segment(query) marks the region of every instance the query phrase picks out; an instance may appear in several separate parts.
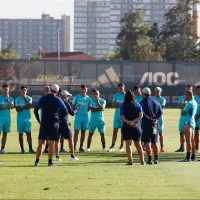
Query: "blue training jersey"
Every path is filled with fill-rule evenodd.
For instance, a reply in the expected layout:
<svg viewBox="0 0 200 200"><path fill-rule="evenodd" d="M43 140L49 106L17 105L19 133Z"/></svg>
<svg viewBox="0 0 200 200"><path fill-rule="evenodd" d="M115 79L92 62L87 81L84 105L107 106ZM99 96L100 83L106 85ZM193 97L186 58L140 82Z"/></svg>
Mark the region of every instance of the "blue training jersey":
<svg viewBox="0 0 200 200"><path fill-rule="evenodd" d="M197 110L196 115L200 115L200 105L197 104ZM198 121L197 119L196 123L199 127L200 123L200 118L198 118Z"/></svg>
<svg viewBox="0 0 200 200"><path fill-rule="evenodd" d="M68 114L70 114L72 116L74 116L75 112L74 114L74 111L71 106L70 103L62 99L62 100L65 105L67 109L67 112L65 116L64 115L64 120L68 121L69 119L69 115ZM62 112L59 111L59 118L62 118Z"/></svg>
<svg viewBox="0 0 200 200"><path fill-rule="evenodd" d="M146 98L144 98L140 103L141 107L142 106L143 111L143 115L142 124L144 125L148 125L146 126L151 125L152 127L152 121L155 120L159 120L162 116L162 109L159 103L152 98L150 97Z"/></svg>
<svg viewBox="0 0 200 200"><path fill-rule="evenodd" d="M157 98L159 97L153 97L153 99L159 103L162 109L164 109L164 108L166 105L166 99L165 98L161 96L162 97ZM162 117L163 119L163 116Z"/></svg>
<svg viewBox="0 0 200 200"><path fill-rule="evenodd" d="M188 101L184 109L183 109L186 113L186 115L184 117L185 122L188 123L194 123L195 125L195 117L197 110L197 104L195 100L193 99L189 101Z"/></svg>
<svg viewBox="0 0 200 200"><path fill-rule="evenodd" d="M113 98L113 102L115 102L121 105L124 101L125 95L127 93L116 93ZM118 108L116 108L114 117L116 121L117 120L120 120L120 107Z"/></svg>
<svg viewBox="0 0 200 200"><path fill-rule="evenodd" d="M120 116L124 116L127 120L132 121L138 117L140 112L143 112L142 109L141 105L138 103L130 102L132 103L122 103L121 107L120 108ZM140 121L136 122L139 124Z"/></svg>
<svg viewBox="0 0 200 200"><path fill-rule="evenodd" d="M195 96L194 99L199 106L200 104L200 96Z"/></svg>
<svg viewBox="0 0 200 200"><path fill-rule="evenodd" d="M93 124L97 122L97 121L101 121L104 122L104 110L100 111L94 112L91 112L90 123ZM98 105L96 99L92 98L92 102L91 107L94 108L98 108ZM100 98L99 101L100 103L103 107L104 109L106 106L106 101L104 99Z"/></svg>
<svg viewBox="0 0 200 200"><path fill-rule="evenodd" d="M200 106L200 96L195 96L194 98L196 102L198 107ZM197 107L197 111L198 113L198 108ZM197 113L196 113L197 116L199 114Z"/></svg>
<svg viewBox="0 0 200 200"><path fill-rule="evenodd" d="M88 114L88 110L91 106L91 99L90 97L86 95L86 96L81 95L83 94L78 94L78 96L77 94L73 100L73 103L71 104L75 105L76 110L78 108L80 103L84 105L78 110L78 111L76 115L76 117L83 116L83 117L86 116L87 118Z"/></svg>
<svg viewBox="0 0 200 200"><path fill-rule="evenodd" d="M25 110L18 112L17 113L17 118L20 119L31 119L31 113L30 109L25 109ZM26 105L25 101L21 95L15 99L15 106L18 107L22 107L26 106ZM32 104L32 98L30 96L26 96L26 98L29 104Z"/></svg>
<svg viewBox="0 0 200 200"><path fill-rule="evenodd" d="M183 97L182 95L179 99L178 104L182 104L181 105L185 104L185 94ZM181 115L181 110L180 112L180 120L184 120L184 116Z"/></svg>
<svg viewBox="0 0 200 200"><path fill-rule="evenodd" d="M134 96L137 103L140 103L143 99L143 95L141 94L140 96L136 95Z"/></svg>
<svg viewBox="0 0 200 200"><path fill-rule="evenodd" d="M42 113L41 122L47 124L54 122L58 122L59 120L58 114L60 114L60 120L61 120L65 117L68 112L66 107L62 100L56 96L52 94L48 94L40 98L36 105L35 109L34 110L35 115L37 120L39 121L39 117L38 110L41 109L42 111Z"/></svg>
<svg viewBox="0 0 200 200"><path fill-rule="evenodd" d="M0 110L0 119L10 119L11 117L10 113L10 109L5 109L7 110ZM1 94L0 97L0 106L5 107L9 106L8 105L8 102L5 95L3 94ZM9 100L14 106L14 99L13 98L9 96Z"/></svg>

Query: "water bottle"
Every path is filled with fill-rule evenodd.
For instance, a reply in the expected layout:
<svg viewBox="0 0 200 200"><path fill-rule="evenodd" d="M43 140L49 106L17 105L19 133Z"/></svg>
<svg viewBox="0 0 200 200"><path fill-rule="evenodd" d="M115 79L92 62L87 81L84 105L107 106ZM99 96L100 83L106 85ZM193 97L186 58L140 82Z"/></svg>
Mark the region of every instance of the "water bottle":
<svg viewBox="0 0 200 200"><path fill-rule="evenodd" d="M153 127L153 133L155 136L158 132L158 129L156 123Z"/></svg>

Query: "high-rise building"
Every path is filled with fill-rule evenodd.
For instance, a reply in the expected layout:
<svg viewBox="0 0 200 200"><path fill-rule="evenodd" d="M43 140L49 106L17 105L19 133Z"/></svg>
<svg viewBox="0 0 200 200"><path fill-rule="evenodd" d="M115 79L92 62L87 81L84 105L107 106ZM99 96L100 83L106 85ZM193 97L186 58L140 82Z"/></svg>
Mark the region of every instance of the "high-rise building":
<svg viewBox="0 0 200 200"><path fill-rule="evenodd" d="M27 58L27 54L38 55L40 49L47 51L58 51L58 48L60 48L60 51L70 51L70 17L68 16L62 15L61 19L55 19L47 14L42 14L42 18L40 19L0 19L0 38L2 38L2 48L6 47L7 45L12 44L12 48L19 54L21 58Z"/></svg>
<svg viewBox="0 0 200 200"><path fill-rule="evenodd" d="M81 51L85 53L91 54L96 57L99 58L108 53L113 51L116 45L115 41L117 36L120 31L120 21L123 17L125 13L129 11L133 11L139 8L144 8L146 11L144 15L144 19L153 23L157 23L159 27L163 24L164 20L164 16L168 9L176 4L176 0L74 0L74 51Z"/></svg>
<svg viewBox="0 0 200 200"><path fill-rule="evenodd" d="M101 1L97 0L93 1L84 0L80 1L79 0L75 0L74 15L74 51L79 51L90 54L93 56L99 57L105 54L109 53L109 49L110 47L109 43L110 33L110 0Z"/></svg>

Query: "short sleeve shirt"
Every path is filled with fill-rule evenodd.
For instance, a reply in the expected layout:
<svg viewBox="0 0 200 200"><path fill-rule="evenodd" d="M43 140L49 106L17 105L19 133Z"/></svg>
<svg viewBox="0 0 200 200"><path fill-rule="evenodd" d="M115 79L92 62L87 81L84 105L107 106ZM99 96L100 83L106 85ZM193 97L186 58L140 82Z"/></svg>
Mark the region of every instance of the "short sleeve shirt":
<svg viewBox="0 0 200 200"><path fill-rule="evenodd" d="M91 106L91 98L88 96L84 96L81 94L78 95L74 97L76 98L73 99L73 103L71 104L75 105L75 108L79 108L78 107L81 102L83 105L79 110L76 115L76 117L83 116L88 116L88 110Z"/></svg>
<svg viewBox="0 0 200 200"><path fill-rule="evenodd" d="M17 112L17 118L22 119L30 119L31 117L31 113L30 109L26 109L20 112ZM15 101L15 106L18 107L24 107L26 105L25 101L22 96L18 96ZM32 98L30 96L26 96L26 98L29 104L32 104Z"/></svg>
<svg viewBox="0 0 200 200"><path fill-rule="evenodd" d="M0 110L0 119L10 119L11 117L10 113L10 109L5 109L7 110ZM6 95L1 94L0 97L0 106L7 107L8 106L8 102L5 96ZM14 106L14 99L13 98L9 96L10 103L11 102Z"/></svg>

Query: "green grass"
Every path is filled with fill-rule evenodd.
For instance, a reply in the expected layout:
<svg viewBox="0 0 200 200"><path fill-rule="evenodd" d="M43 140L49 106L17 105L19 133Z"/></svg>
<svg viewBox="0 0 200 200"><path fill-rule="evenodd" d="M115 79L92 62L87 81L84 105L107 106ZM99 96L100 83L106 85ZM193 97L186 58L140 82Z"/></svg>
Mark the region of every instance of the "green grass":
<svg viewBox="0 0 200 200"><path fill-rule="evenodd" d="M141 166L134 147L134 166L124 166L126 159L126 154L117 151L113 153L102 153L101 148L100 138L97 133L94 138L91 149L92 151L88 153L77 153L77 157L81 158L79 162L71 162L68 153L62 156L63 162L59 163L54 167L51 168L47 167L47 156L43 155L41 159L41 166L37 168L33 167L35 156L27 154L23 155L17 154L20 150L18 142L18 134L16 133L15 112L12 113L13 118L12 123L12 133L9 135L6 148L8 154L4 155L0 155L0 159L5 163L0 169L0 199L199 199L200 197L200 163L179 163L177 161L184 157L184 153L173 153L179 146L179 136L177 131L179 111L175 109L166 109L164 118L165 120L165 145L166 153L160 155L160 159L161 163L159 165L147 166ZM107 125L106 130L107 147L111 144L113 110L107 108L105 115ZM36 148L38 131L38 125L33 117L33 134L34 148ZM28 152L26 140L25 145ZM118 139L117 147L120 144ZM67 146L67 141L64 145Z"/></svg>

